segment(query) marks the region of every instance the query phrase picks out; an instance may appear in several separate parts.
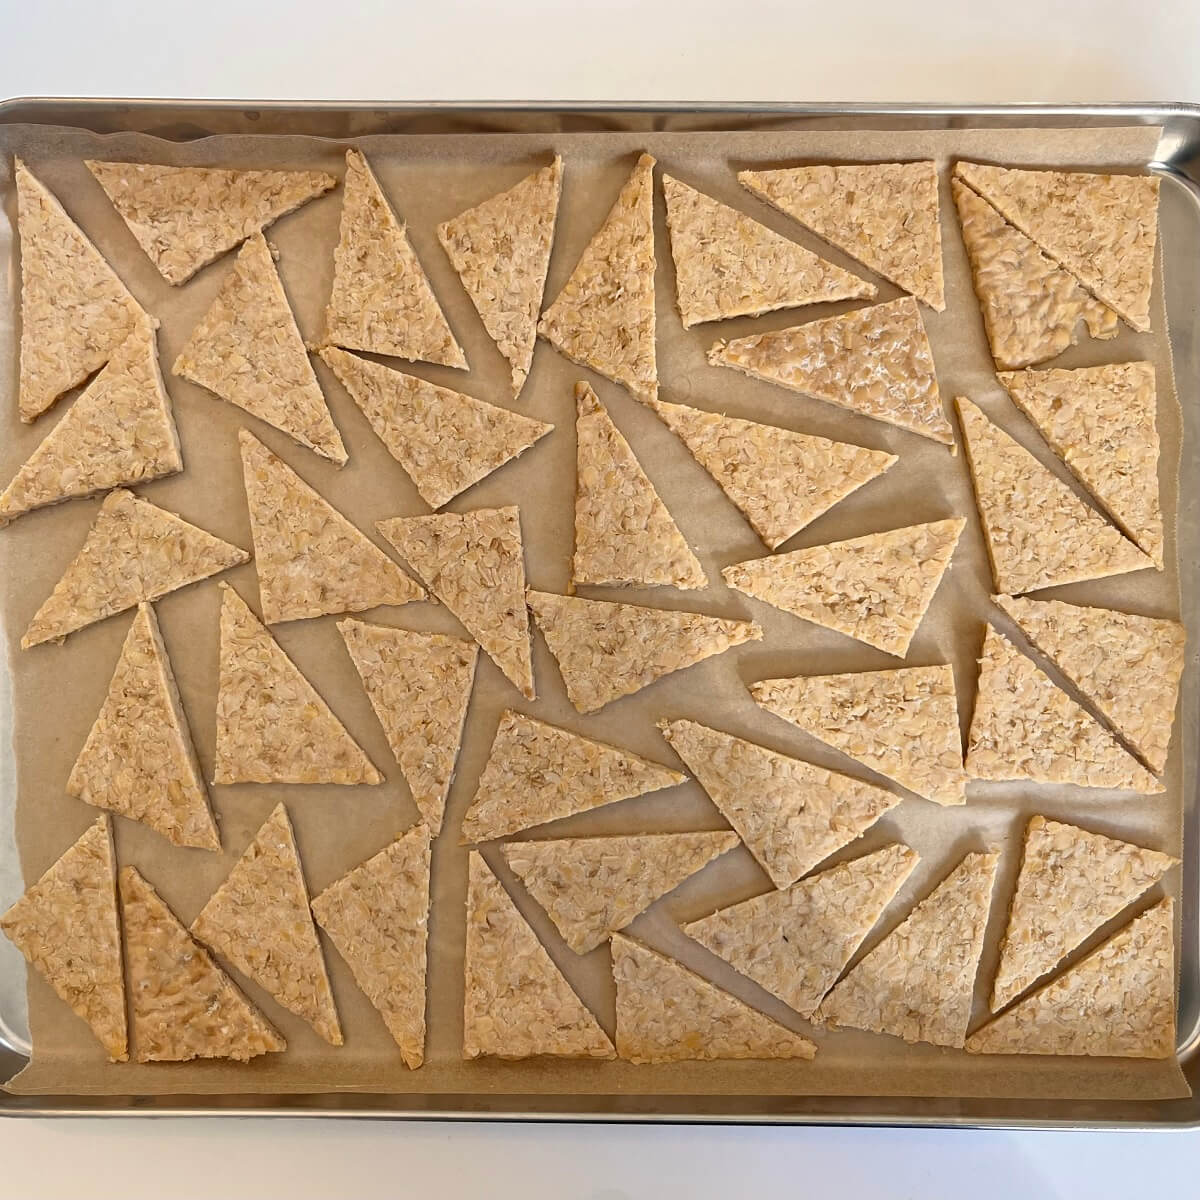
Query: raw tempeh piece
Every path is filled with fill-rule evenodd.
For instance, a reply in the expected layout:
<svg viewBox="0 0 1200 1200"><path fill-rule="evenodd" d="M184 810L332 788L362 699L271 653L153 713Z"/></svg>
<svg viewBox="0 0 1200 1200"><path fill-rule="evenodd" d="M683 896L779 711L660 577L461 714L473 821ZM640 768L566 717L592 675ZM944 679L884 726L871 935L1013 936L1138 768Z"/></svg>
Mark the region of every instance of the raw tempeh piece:
<svg viewBox="0 0 1200 1200"><path fill-rule="evenodd" d="M756 623L718 618L692 612L671 611L529 590L526 599L560 669L570 702L580 713L590 713L619 698L641 690L664 675L677 671L750 640L762 640L762 629Z"/></svg>
<svg viewBox="0 0 1200 1200"><path fill-rule="evenodd" d="M165 278L174 286L187 282L196 272L253 234L337 185L336 177L317 171L249 170L87 160L85 164L97 180L139 244Z"/></svg>
<svg viewBox="0 0 1200 1200"><path fill-rule="evenodd" d="M334 252L332 289L325 313L325 344L466 369L468 363L450 328L409 239L405 225L398 221L363 153L352 148L346 152L346 169L338 244Z"/></svg>
<svg viewBox="0 0 1200 1200"><path fill-rule="evenodd" d="M470 1059L485 1055L514 1059L545 1055L612 1059L616 1056L612 1043L568 983L480 855L473 851L469 857L469 885L467 897L463 1058Z"/></svg>
<svg viewBox="0 0 1200 1200"><path fill-rule="evenodd" d="M224 584L220 623L220 674L216 710L215 782L378 784L384 779L323 700L231 586Z"/></svg>
<svg viewBox="0 0 1200 1200"><path fill-rule="evenodd" d="M675 961L619 933L612 938L612 969L616 987L617 1051L621 1058L639 1064L665 1063L686 1060L757 1059L813 1059L817 1047Z"/></svg>
<svg viewBox="0 0 1200 1200"><path fill-rule="evenodd" d="M1165 788L1126 751L1107 730L1056 685L1032 660L1026 657L989 625L983 646L975 710L969 732L965 769L972 778L987 780L1029 780L1033 782L1128 790L1149 794L1161 792Z"/></svg>
<svg viewBox="0 0 1200 1200"><path fill-rule="evenodd" d="M659 722L663 734L747 846L777 889L789 886L837 850L852 841L900 801L900 797L869 784L781 754L694 721Z"/></svg>
<svg viewBox="0 0 1200 1200"><path fill-rule="evenodd" d="M999 382L1084 486L1089 489L1116 524L1162 569L1163 563L1163 523L1159 495L1159 437L1156 425L1157 405L1153 364L1146 362L1132 362L1069 370L1062 369L999 373Z"/></svg>
<svg viewBox="0 0 1200 1200"><path fill-rule="evenodd" d="M294 833L284 804L277 805L224 881L193 921L190 932L269 993L279 1004L307 1021L324 1040L337 1047L344 1043L323 957L309 907L309 899Z"/></svg>
<svg viewBox="0 0 1200 1200"><path fill-rule="evenodd" d="M286 1050L286 1042L213 961L207 951L195 941L146 880L132 866L122 869L119 880L134 1043L137 1062L183 1062L198 1058L229 1058L244 1062L264 1053Z"/></svg>
<svg viewBox="0 0 1200 1200"><path fill-rule="evenodd" d="M640 401L656 399L658 386L655 347L655 265L653 215L653 157L643 153L601 227L589 242L567 283L540 319L537 331L563 355L627 388Z"/></svg>
<svg viewBox="0 0 1200 1200"><path fill-rule="evenodd" d="M479 650L475 643L452 637L370 625L348 618L337 625L425 825L434 837L440 832L446 800L460 746Z"/></svg>
<svg viewBox="0 0 1200 1200"><path fill-rule="evenodd" d="M939 312L945 309L936 162L930 161L857 165L821 165L759 172L739 171L738 181L756 195Z"/></svg>
<svg viewBox="0 0 1200 1200"><path fill-rule="evenodd" d="M1178 858L1035 815L1026 827L1023 860L1016 883L989 1006L995 1011L1004 1007L1055 968L1065 957L1163 877Z"/></svg>
<svg viewBox="0 0 1200 1200"><path fill-rule="evenodd" d="M1055 357L1075 343L1081 318L1092 338L1107 340L1117 335L1120 317L1084 290L1071 274L1058 268L1027 236L1004 220L992 206L958 179L950 181L992 358L1001 369L1023 368Z"/></svg>
<svg viewBox="0 0 1200 1200"><path fill-rule="evenodd" d="M265 623L273 624L350 611L360 611L382 605L401 605L425 598L425 591L358 529L246 429L241 429L239 439L261 605Z"/></svg>
<svg viewBox="0 0 1200 1200"><path fill-rule="evenodd" d="M527 176L515 186L484 201L437 227L437 235L488 333L511 366L513 398L520 394L530 369L536 340L537 325L551 253L562 184L562 159L556 154L551 164Z"/></svg>
<svg viewBox="0 0 1200 1200"><path fill-rule="evenodd" d="M845 497L890 468L899 459L894 455L678 404L655 400L650 405L745 516L768 548L775 549Z"/></svg>
<svg viewBox="0 0 1200 1200"><path fill-rule="evenodd" d="M917 904L907 918L872 949L825 997L813 1018L820 1022L894 1035L908 1042L924 1042L961 1048L965 1041L998 857L997 853L969 853L926 899Z"/></svg>
<svg viewBox="0 0 1200 1200"><path fill-rule="evenodd" d="M220 851L220 842L188 724L153 607L142 602L130 626L104 702L66 783L66 793L91 805L143 822L176 845Z"/></svg>
<svg viewBox="0 0 1200 1200"><path fill-rule="evenodd" d="M0 526L34 509L117 487L146 482L183 471L183 462L170 402L164 390L157 357L154 328L143 321L118 349L45 439L38 445L0 497Z"/></svg>
<svg viewBox="0 0 1200 1200"><path fill-rule="evenodd" d="M730 832L697 832L689 833L594 837L511 843L501 848L506 862L549 916L570 948L581 955L592 950L711 861L739 844L738 834Z"/></svg>
<svg viewBox="0 0 1200 1200"><path fill-rule="evenodd" d="M525 574L518 506L377 521L377 529L488 654L511 683L528 699L535 699L528 615L524 604Z"/></svg>
<svg viewBox="0 0 1200 1200"><path fill-rule="evenodd" d="M794 327L714 343L707 355L710 364L730 367L751 376L900 427L947 445L954 445L953 432L941 404L931 350L916 301L907 297Z"/></svg>
<svg viewBox="0 0 1200 1200"><path fill-rule="evenodd" d="M508 709L503 713L473 801L463 821L462 834L465 842L483 842L613 802L683 783L687 777L667 767L634 754Z"/></svg>
<svg viewBox="0 0 1200 1200"><path fill-rule="evenodd" d="M722 569L722 577L727 585L801 618L819 624L903 658L931 602L956 547L966 520L958 518L883 532L736 564Z"/></svg>
<svg viewBox="0 0 1200 1200"><path fill-rule="evenodd" d="M683 926L682 931L807 1018L811 1015L913 870L920 857L905 845L892 844L874 853L846 862L803 880L782 891L771 891Z"/></svg>
<svg viewBox="0 0 1200 1200"><path fill-rule="evenodd" d="M1014 594L1153 567L1153 561L1080 500L1071 489L1009 435L998 428L971 402L960 396L956 401L963 432L963 439L997 590Z"/></svg>
<svg viewBox="0 0 1200 1200"><path fill-rule="evenodd" d="M733 208L665 174L662 181L675 274L677 302L685 329L699 323L741 316L755 316L778 309L856 298L874 298L878 289Z"/></svg>
<svg viewBox="0 0 1200 1200"><path fill-rule="evenodd" d="M24 648L62 638L83 627L248 561L249 553L120 488L107 494L83 545L29 625L20 645Z"/></svg>
<svg viewBox="0 0 1200 1200"><path fill-rule="evenodd" d="M1143 914L1069 970L980 1029L967 1040L966 1049L972 1053L999 1054L1081 1055L1144 1058L1170 1058L1176 1050L1173 903L1168 897Z"/></svg>
<svg viewBox="0 0 1200 1200"><path fill-rule="evenodd" d="M757 704L919 795L944 805L965 804L965 783L953 671L949 664L924 667L766 680L749 686Z"/></svg>
<svg viewBox="0 0 1200 1200"><path fill-rule="evenodd" d="M116 890L116 868L109 817L102 815L0 918L1 930L71 1009L88 1024L113 1063L128 1060L128 1046L124 984Z"/></svg>
<svg viewBox="0 0 1200 1200"><path fill-rule="evenodd" d="M706 588L708 577L630 447L587 383L576 383L577 477L575 507L575 545L572 571L574 584L667 585L683 589Z"/></svg>
<svg viewBox="0 0 1200 1200"><path fill-rule="evenodd" d="M59 398L105 364L141 323L158 324L148 317L116 274L47 188L16 157L14 161L21 265L21 327L18 413L23 421L31 422Z"/></svg>
<svg viewBox="0 0 1200 1200"><path fill-rule="evenodd" d="M428 917L430 869L430 829L420 824L330 886L312 901L311 907L317 921L346 962L360 988L381 1015L408 1068L417 1069L424 1062Z"/></svg>
<svg viewBox="0 0 1200 1200"><path fill-rule="evenodd" d="M1124 175L1016 169L959 161L954 172L1081 283L1136 330L1146 333L1150 328L1149 305L1153 282L1160 179L1150 175Z"/></svg>
<svg viewBox="0 0 1200 1200"><path fill-rule="evenodd" d="M513 459L553 430L553 426L328 346L319 353L361 409L385 447L409 475L422 499L432 508L438 508Z"/></svg>
<svg viewBox="0 0 1200 1200"><path fill-rule="evenodd" d="M1186 631L1179 622L1096 608L1076 606L1057 601L1035 601L998 595L995 602L1014 620L1036 648L1049 658L1158 774L1166 765L1185 659Z"/></svg>

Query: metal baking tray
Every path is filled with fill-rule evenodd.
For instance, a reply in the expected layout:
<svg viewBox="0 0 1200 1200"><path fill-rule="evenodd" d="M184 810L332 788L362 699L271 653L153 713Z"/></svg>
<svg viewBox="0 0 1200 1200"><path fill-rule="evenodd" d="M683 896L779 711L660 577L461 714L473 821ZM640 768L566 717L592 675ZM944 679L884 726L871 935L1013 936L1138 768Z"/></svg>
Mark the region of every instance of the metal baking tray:
<svg viewBox="0 0 1200 1200"><path fill-rule="evenodd" d="M29 123L76 127L100 133L137 131L180 142L216 134L301 134L335 139L368 135L599 131L736 131L760 129L917 130L954 128L1160 126L1163 132L1147 168L1175 182L1161 194L1162 239L1174 267L1166 273L1166 300L1179 398L1186 411L1200 402L1200 148L1200 105L1151 103L1109 105L727 104L416 103L18 98L0 102L0 123ZM59 1116L334 1116L338 1117L890 1125L1023 1128L1192 1128L1200 1124L1200 807L1195 780L1185 790L1178 1056L1196 1096L1156 1102L698 1095L685 1096L436 1095L339 1094L234 1096L15 1096L0 1092L0 1115ZM24 1004L5 999L23 993L23 962L0 959L0 1079L10 1078L25 1063ZM1200 515L1200 477L1189 466L1200 461L1191 420L1185 426L1178 520ZM0 874L13 869L9 830L0 830ZM11 811L11 780L0 777L0 821ZM1198 715L1186 707L1180 718L1184 738L1195 738ZM1173 264L1196 264L1189 273Z"/></svg>

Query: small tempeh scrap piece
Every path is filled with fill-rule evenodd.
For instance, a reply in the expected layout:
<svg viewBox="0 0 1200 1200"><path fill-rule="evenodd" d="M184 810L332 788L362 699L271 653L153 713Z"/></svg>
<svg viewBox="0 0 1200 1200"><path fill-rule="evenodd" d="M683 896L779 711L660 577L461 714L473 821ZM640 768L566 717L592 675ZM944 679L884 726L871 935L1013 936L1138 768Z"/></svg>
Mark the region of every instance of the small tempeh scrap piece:
<svg viewBox="0 0 1200 1200"><path fill-rule="evenodd" d="M762 199L939 312L945 308L939 213L937 166L933 161L855 165L820 165L759 172L739 171L739 182Z"/></svg>
<svg viewBox="0 0 1200 1200"><path fill-rule="evenodd" d="M119 880L134 1041L137 1062L184 1062L199 1058L228 1058L244 1062L264 1053L286 1050L286 1042L186 930L148 882L132 866L122 869Z"/></svg>
<svg viewBox="0 0 1200 1200"><path fill-rule="evenodd" d="M475 643L453 637L371 625L347 617L337 625L422 818L434 837L440 832L446 799L455 767L474 678L479 649Z"/></svg>
<svg viewBox="0 0 1200 1200"><path fill-rule="evenodd" d="M966 775L963 765L953 671L949 664L925 667L767 680L750 685L751 695L760 706L919 795L944 805L965 804Z"/></svg>
<svg viewBox="0 0 1200 1200"><path fill-rule="evenodd" d="M971 777L984 780L1017 780L1134 791L1145 794L1161 793L1165 787L1123 749L1112 735L1052 681L1031 659L1023 655L989 624L983 646L976 703L968 737L966 771Z"/></svg>
<svg viewBox="0 0 1200 1200"><path fill-rule="evenodd" d="M182 285L199 270L253 234L337 185L336 177L318 171L241 170L142 163L86 160L86 164L158 271L173 285Z"/></svg>
<svg viewBox="0 0 1200 1200"><path fill-rule="evenodd" d="M1000 369L1018 369L1051 359L1075 344L1081 318L1092 338L1108 340L1119 331L1119 316L1084 290L1070 273L1059 268L1030 239L1009 223L986 201L957 178L951 185L992 358Z"/></svg>
<svg viewBox="0 0 1200 1200"><path fill-rule="evenodd" d="M61 638L83 627L248 561L249 553L120 488L107 494L83 545L35 616L21 641L22 649Z"/></svg>
<svg viewBox="0 0 1200 1200"><path fill-rule="evenodd" d="M526 598L560 670L570 701L579 713L592 713L612 701L638 691L667 674L680 670L748 641L762 639L763 631L756 623L713 617L693 612L664 610L529 590Z"/></svg>
<svg viewBox="0 0 1200 1200"><path fill-rule="evenodd" d="M463 820L462 834L465 842L483 842L603 805L683 783L687 777L661 764L511 710L504 711L471 805Z"/></svg>
<svg viewBox="0 0 1200 1200"><path fill-rule="evenodd" d="M814 1016L815 1021L898 1036L910 1043L923 1042L962 1048L966 1039L975 983L999 854L969 852L928 897L919 903L904 921L873 948L825 997Z"/></svg>
<svg viewBox="0 0 1200 1200"><path fill-rule="evenodd" d="M942 408L932 354L916 300L908 297L788 328L715 343L708 352L709 364L730 367L757 378L899 427L947 445L955 444L951 426Z"/></svg>
<svg viewBox="0 0 1200 1200"><path fill-rule="evenodd" d="M708 586L707 576L631 448L588 384L581 382L575 385L577 449L573 583L592 585L666 585L684 589L700 589Z"/></svg>
<svg viewBox="0 0 1200 1200"><path fill-rule="evenodd" d="M247 430L241 429L239 441L261 604L266 625L388 605L401 605L426 598L425 590L283 461Z"/></svg>
<svg viewBox="0 0 1200 1200"><path fill-rule="evenodd" d="M324 1040L337 1047L344 1043L323 957L309 907L309 898L293 830L284 804L277 805L224 881L193 921L190 932L269 993L279 1004L307 1021Z"/></svg>
<svg viewBox="0 0 1200 1200"><path fill-rule="evenodd" d="M216 744L213 782L379 784L384 779L331 710L233 588L224 583L220 623L220 670L216 712Z"/></svg>
<svg viewBox="0 0 1200 1200"><path fill-rule="evenodd" d="M568 945L578 954L588 953L714 859L739 844L738 835L729 831L574 838L533 842L513 842L501 848L506 862L549 916Z"/></svg>
<svg viewBox="0 0 1200 1200"><path fill-rule="evenodd" d="M52 194L18 158L14 159L21 265L21 329L18 415L28 423L52 406L58 398L104 365L141 323L158 324L148 316L89 239L72 220Z"/></svg>
<svg viewBox="0 0 1200 1200"><path fill-rule="evenodd" d="M335 348L326 346L319 353L366 416L377 436L413 481L418 493L431 508L437 509L514 458L553 430L553 426Z"/></svg>
<svg viewBox="0 0 1200 1200"><path fill-rule="evenodd" d="M677 303L685 329L699 323L741 316L755 316L782 308L876 296L877 288L729 206L665 174L662 181L675 274Z"/></svg>
<svg viewBox="0 0 1200 1200"><path fill-rule="evenodd" d="M996 603L1013 619L1038 650L1049 658L1158 774L1166 765L1185 660L1186 632L1181 623L1106 609L1076 606L1057 601L1037 601L997 595Z"/></svg>
<svg viewBox="0 0 1200 1200"><path fill-rule="evenodd" d="M142 822L176 845L219 851L220 843L186 717L153 608L141 602L127 635L104 702L67 781L66 793L89 804Z"/></svg>
<svg viewBox="0 0 1200 1200"><path fill-rule="evenodd" d="M612 938L612 969L616 987L617 1053L623 1059L640 1065L688 1060L770 1059L813 1059L817 1047L680 964L619 933Z"/></svg>
<svg viewBox="0 0 1200 1200"><path fill-rule="evenodd" d="M492 659L507 678L527 699L535 699L528 616L524 602L525 578L522 537L517 505L420 517L398 518L377 522L377 529Z"/></svg>
<svg viewBox="0 0 1200 1200"><path fill-rule="evenodd" d="M465 369L468 363L450 328L403 225L398 220L363 153L352 148L346 152L346 169L338 244L334 252L332 291L325 312L325 343L347 348Z"/></svg>
<svg viewBox="0 0 1200 1200"><path fill-rule="evenodd" d="M735 564L721 570L727 585L803 619L822 625L903 658L932 600L957 544L966 520L957 518L883 532Z"/></svg>
<svg viewBox="0 0 1200 1200"><path fill-rule="evenodd" d="M1077 497L1068 486L963 396L956 400L977 503L997 590L1014 594L1153 567L1153 561Z"/></svg>
<svg viewBox="0 0 1200 1200"><path fill-rule="evenodd" d="M562 183L562 159L556 154L552 162L506 191L493 196L438 226L437 235L488 333L510 365L513 397L519 396L532 364L537 328L553 241Z"/></svg>
<svg viewBox="0 0 1200 1200"><path fill-rule="evenodd" d="M869 784L778 753L722 731L687 720L658 723L663 734L728 821L733 826L777 889L789 886L837 850L851 842L900 801L900 797Z"/></svg>
<svg viewBox="0 0 1200 1200"><path fill-rule="evenodd" d="M1154 366L1148 362L1131 362L1084 368L999 373L999 381L1084 486L1089 489L1116 524L1162 569L1164 532L1159 493L1159 437L1156 425L1157 407Z"/></svg>
<svg viewBox="0 0 1200 1200"><path fill-rule="evenodd" d="M920 860L916 852L901 844L892 844L874 853L841 864L796 883L783 891L772 891L718 911L709 916L683 926L683 932L794 1009L801 1016L810 1017Z"/></svg>
<svg viewBox="0 0 1200 1200"><path fill-rule="evenodd" d="M1038 979L1052 971L1064 958L1162 878L1179 860L1171 856L1035 815L1026 828L1023 858L1015 888L992 991L990 1006L996 1012L1030 988Z"/></svg>
<svg viewBox="0 0 1200 1200"><path fill-rule="evenodd" d="M247 239L208 311L193 330L173 366L173 373L189 380L289 435L299 444L342 466L349 458L318 383L265 238L259 233Z"/></svg>
<svg viewBox="0 0 1200 1200"><path fill-rule="evenodd" d="M745 516L760 537L772 551L854 491L890 468L899 459L894 455L734 417L657 400L650 405Z"/></svg>
<svg viewBox="0 0 1200 1200"><path fill-rule="evenodd" d="M311 907L317 921L350 968L356 982L384 1020L409 1070L418 1068L424 1062L427 954L430 871L430 829L420 824L330 886L312 901Z"/></svg>
<svg viewBox="0 0 1200 1200"><path fill-rule="evenodd" d="M1160 179L1151 175L1125 175L1016 169L959 161L953 172L992 205L1004 218L1038 244L1051 257L1136 330L1144 333L1150 329L1149 303L1153 284Z"/></svg>
<svg viewBox="0 0 1200 1200"><path fill-rule="evenodd" d="M609 1059L617 1057L612 1043L566 980L478 852L470 852L466 924L463 1058L472 1059L485 1055L513 1059L547 1055Z"/></svg>
<svg viewBox="0 0 1200 1200"><path fill-rule="evenodd" d="M560 294L539 319L538 332L566 357L626 387L634 397L645 402L656 398L658 386L655 341L655 263L653 213L653 157L642 154L600 229L592 238Z"/></svg>
<svg viewBox="0 0 1200 1200"><path fill-rule="evenodd" d="M86 1021L113 1063L128 1060L125 990L116 891L116 868L109 817L102 815L0 918L0 929L77 1015Z"/></svg>

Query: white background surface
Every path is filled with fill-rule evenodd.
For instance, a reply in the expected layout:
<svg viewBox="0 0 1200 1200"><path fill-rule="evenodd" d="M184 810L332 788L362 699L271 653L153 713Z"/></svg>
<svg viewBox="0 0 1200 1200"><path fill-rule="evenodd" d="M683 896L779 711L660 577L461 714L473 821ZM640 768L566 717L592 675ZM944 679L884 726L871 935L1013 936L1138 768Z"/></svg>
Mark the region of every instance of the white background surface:
<svg viewBox="0 0 1200 1200"><path fill-rule="evenodd" d="M918 4L881 0L669 0L366 0L91 0L0 0L0 93L7 95L237 96L246 98L425 99L1094 101L1151 99L1200 101L1200 4L1192 0L928 0ZM673 1200L677 1197L952 1197L1116 1197L1195 1192L1200 1162L1200 1135L1014 1134L946 1131L509 1126L239 1121L173 1122L0 1122L0 1196L13 1200L120 1195L125 1200L190 1198L485 1197L491 1200Z"/></svg>

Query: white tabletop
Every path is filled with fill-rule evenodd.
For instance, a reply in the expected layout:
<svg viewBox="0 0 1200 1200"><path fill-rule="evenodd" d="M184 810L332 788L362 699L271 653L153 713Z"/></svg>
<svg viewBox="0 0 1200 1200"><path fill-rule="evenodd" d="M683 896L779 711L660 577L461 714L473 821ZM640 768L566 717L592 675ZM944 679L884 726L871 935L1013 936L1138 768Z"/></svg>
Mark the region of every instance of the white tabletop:
<svg viewBox="0 0 1200 1200"><path fill-rule="evenodd" d="M1152 99L1200 101L1200 5L1191 0L925 0L919 5L882 0L528 0L185 0L109 0L88 4L7 0L0 42L0 91L5 95L203 96L356 99L1087 101ZM968 1188L972 1197L1121 1197L1195 1188L1200 1135L1066 1134L691 1127L625 1127L222 1120L175 1122L0 1121L0 1193L16 1200L119 1195L125 1200L202 1197L308 1198L422 1196L600 1200L717 1196L950 1197Z"/></svg>

